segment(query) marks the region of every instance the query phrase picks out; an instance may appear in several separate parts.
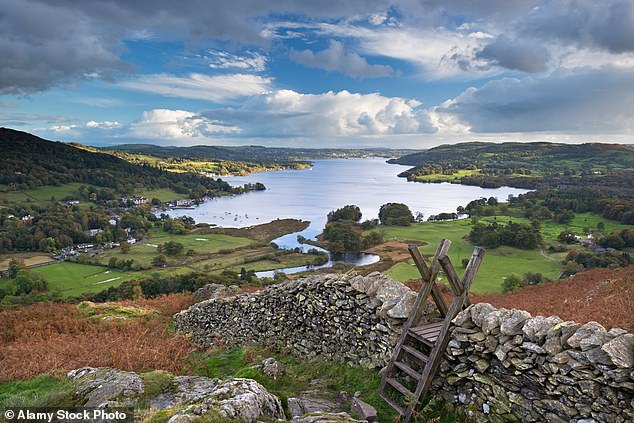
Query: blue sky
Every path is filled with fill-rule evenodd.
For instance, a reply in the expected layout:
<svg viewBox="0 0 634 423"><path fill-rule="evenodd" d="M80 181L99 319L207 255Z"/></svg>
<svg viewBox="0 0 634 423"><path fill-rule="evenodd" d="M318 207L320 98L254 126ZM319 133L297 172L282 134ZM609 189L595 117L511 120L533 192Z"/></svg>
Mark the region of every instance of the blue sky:
<svg viewBox="0 0 634 423"><path fill-rule="evenodd" d="M350 0L276 1L256 0L175 2L166 0L81 0L4 0L0 21L0 125L32 132L45 138L99 145L130 143L294 146L391 147L423 148L444 143L486 141L634 142L634 0L514 0L444 0Z"/></svg>

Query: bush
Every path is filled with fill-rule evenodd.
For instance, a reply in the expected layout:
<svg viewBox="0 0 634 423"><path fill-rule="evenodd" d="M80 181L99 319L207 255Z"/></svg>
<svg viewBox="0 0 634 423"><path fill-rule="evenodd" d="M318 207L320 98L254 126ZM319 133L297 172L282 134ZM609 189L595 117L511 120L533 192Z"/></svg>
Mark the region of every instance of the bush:
<svg viewBox="0 0 634 423"><path fill-rule="evenodd" d="M382 205L379 211L379 219L382 225L391 226L408 226L415 221L412 213L406 204L398 203L388 203L383 205Z"/></svg>
<svg viewBox="0 0 634 423"><path fill-rule="evenodd" d="M361 219L362 215L359 207L355 205L347 205L339 209L329 212L327 216L328 222L333 222L343 220L357 222Z"/></svg>
<svg viewBox="0 0 634 423"><path fill-rule="evenodd" d="M518 274L514 273L512 273L504 279L502 286L502 289L504 293L509 292L517 289L521 287L522 285L522 279Z"/></svg>

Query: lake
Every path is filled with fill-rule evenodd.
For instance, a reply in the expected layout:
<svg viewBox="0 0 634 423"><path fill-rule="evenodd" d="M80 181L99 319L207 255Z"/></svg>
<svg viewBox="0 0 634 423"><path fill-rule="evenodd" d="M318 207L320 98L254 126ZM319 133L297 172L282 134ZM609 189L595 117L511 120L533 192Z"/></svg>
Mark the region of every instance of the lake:
<svg viewBox="0 0 634 423"><path fill-rule="evenodd" d="M286 170L257 173L246 176L226 177L222 179L236 186L247 183L262 182L266 187L266 191L255 191L244 194L212 199L192 209L176 209L167 211L172 216L190 216L198 223L202 222L225 227L242 227L265 223L280 218L293 218L311 221L310 226L306 230L279 238L273 241L282 248L314 248L309 245L298 244L297 235L313 240L324 229L328 212L349 204L360 206L363 215L362 220L377 218L380 206L389 202L397 202L407 204L414 214L421 211L426 217L443 212L455 212L457 207L477 198L494 196L501 200L527 192L526 190L507 187L492 189L448 183L432 184L411 182L396 176L410 166L387 164L384 158L366 159L335 159L314 161L313 167L302 170ZM345 256L342 260L359 265L369 264L378 261L378 256L367 254ZM307 270L303 267L284 269L286 274ZM271 276L273 272L259 272L258 276ZM321 267L332 266L333 260Z"/></svg>
<svg viewBox="0 0 634 423"><path fill-rule="evenodd" d="M191 216L197 223L202 222L225 227L242 227L265 223L280 218L293 218L311 221L310 226L302 232L288 235L275 241L281 248L292 248L298 247L297 234L312 239L323 230L328 212L349 204L358 205L363 213L362 220L377 218L380 206L389 202L397 202L407 204L414 214L421 211L426 217L443 212L455 212L457 207L477 198L494 196L503 201L510 195L518 196L528 190L505 187L493 189L448 183L432 184L410 182L396 175L411 167L386 163L382 158L365 159L335 159L314 161L313 167L302 170L285 170L256 173L246 176L227 177L221 178L233 185L260 182L266 186L267 190L250 192L245 194L212 199L192 209L177 209L168 211L171 216Z"/></svg>

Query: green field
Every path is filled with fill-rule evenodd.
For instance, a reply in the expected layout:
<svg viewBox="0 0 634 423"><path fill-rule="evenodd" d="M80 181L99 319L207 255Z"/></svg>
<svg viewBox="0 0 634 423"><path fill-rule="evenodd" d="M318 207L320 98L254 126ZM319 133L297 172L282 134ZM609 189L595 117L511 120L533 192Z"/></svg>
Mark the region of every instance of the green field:
<svg viewBox="0 0 634 423"><path fill-rule="evenodd" d="M541 256L540 250L524 250L508 247L500 247L493 249L487 250L484 260L472 287L473 291L482 293L487 292L501 292L503 278L513 272L521 274L531 271L542 273L545 277L554 278L558 276L561 264L558 260ZM433 255L441 239L446 238L452 241L449 256L459 276L465 271L461 264L462 259L471 257L474 247L465 237L470 232L471 222L467 219L447 222L428 222L416 224L406 227L381 227L385 232L385 240L422 241L428 243L420 249L423 254ZM397 280L402 281L421 277L416 268L409 262L401 262L388 269L385 273Z"/></svg>
<svg viewBox="0 0 634 423"><path fill-rule="evenodd" d="M460 169L451 174L444 174L438 173L423 175L418 175L415 177L415 181L420 182L431 182L435 183L440 182L458 182L462 178L468 176L472 176L477 175L481 172L478 170L472 170Z"/></svg>
<svg viewBox="0 0 634 423"><path fill-rule="evenodd" d="M87 292L99 292L108 288L120 285L122 282L134 279L139 277L139 273L127 273L99 266L79 264L67 262L49 265L33 269L36 272L42 275L48 282L49 291L59 291L64 297L77 296Z"/></svg>
<svg viewBox="0 0 634 423"><path fill-rule="evenodd" d="M154 198L158 199L162 202L167 202L187 197L185 194L180 194L173 190L168 188L159 188L161 189L146 190L142 190L135 194L145 197L150 201Z"/></svg>
<svg viewBox="0 0 634 423"><path fill-rule="evenodd" d="M107 264L112 257L120 259L132 259L142 265L150 265L153 258L159 255L157 245L170 241L175 241L184 245L184 252L191 249L195 251L197 255L212 254L218 253L221 250L229 250L251 245L256 242L246 238L229 236L220 234L198 235L174 235L166 233L163 231L156 231L146 240L133 245L128 254L122 254L120 249L116 249L108 250L103 254L98 257L101 263Z"/></svg>
<svg viewBox="0 0 634 423"><path fill-rule="evenodd" d="M0 192L0 205L8 205L29 203L39 205L44 205L51 202L52 198L55 201L60 201L65 198L70 197L74 199L79 199L79 187L87 184L73 183L69 183L58 186L46 186L22 191Z"/></svg>

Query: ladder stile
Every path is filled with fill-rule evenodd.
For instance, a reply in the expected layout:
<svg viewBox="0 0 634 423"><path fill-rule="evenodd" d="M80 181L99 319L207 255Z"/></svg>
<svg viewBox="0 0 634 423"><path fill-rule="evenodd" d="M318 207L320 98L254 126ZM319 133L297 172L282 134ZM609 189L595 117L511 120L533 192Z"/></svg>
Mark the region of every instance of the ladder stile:
<svg viewBox="0 0 634 423"><path fill-rule="evenodd" d="M422 283L409 319L403 326L402 331L389 363L383 375L378 395L402 416L402 423L408 423L420 401L427 393L431 387L433 378L439 367L448 344L452 321L469 303L468 294L484 256L484 249L476 247L466 269L462 279L459 278L451 261L447 255L451 241L443 238L429 267L415 245L410 245L408 249L423 279ZM418 326L425 302L430 293L443 318L443 322L429 323ZM436 278L441 269L446 275L455 297L448 308L436 285ZM411 391L396 379L404 375L417 381L415 392ZM402 396L404 405L399 405L397 401L387 396L384 389L389 385ZM405 360L409 357L410 363L417 363L420 370L416 370L401 358L402 352L406 353ZM432 350L428 353L424 353L415 346L416 342ZM399 377L397 369L402 372ZM415 343L408 345L408 341Z"/></svg>

